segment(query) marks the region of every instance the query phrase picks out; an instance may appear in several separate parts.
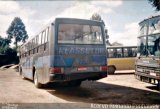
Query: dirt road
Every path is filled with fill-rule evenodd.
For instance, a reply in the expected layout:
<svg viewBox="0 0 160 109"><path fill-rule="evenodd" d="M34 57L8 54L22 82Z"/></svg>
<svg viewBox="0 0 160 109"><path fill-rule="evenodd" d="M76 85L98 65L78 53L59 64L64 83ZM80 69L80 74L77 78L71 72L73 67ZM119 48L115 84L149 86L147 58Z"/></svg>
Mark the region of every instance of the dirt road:
<svg viewBox="0 0 160 109"><path fill-rule="evenodd" d="M78 103L94 103L115 104L160 104L160 92L156 90L156 86L154 86L150 84L141 82L135 79L133 74L124 74L108 75L108 77L100 80L92 82L92 81L83 81L81 87L77 88L70 87L61 87L52 85L46 87L42 89L39 89L35 88L33 82L29 80L23 80L18 74L18 72L16 72L12 69L7 69L9 70L0 70L0 103Z"/></svg>

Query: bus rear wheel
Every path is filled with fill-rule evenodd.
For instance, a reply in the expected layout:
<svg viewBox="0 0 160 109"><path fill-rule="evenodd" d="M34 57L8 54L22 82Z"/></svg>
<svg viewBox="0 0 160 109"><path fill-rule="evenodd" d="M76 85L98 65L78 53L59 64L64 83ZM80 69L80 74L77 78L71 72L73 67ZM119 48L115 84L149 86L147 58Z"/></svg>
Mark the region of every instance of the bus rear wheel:
<svg viewBox="0 0 160 109"><path fill-rule="evenodd" d="M40 88L42 87L42 84L38 82L38 76L36 72L35 71L34 78L34 83L35 87Z"/></svg>
<svg viewBox="0 0 160 109"><path fill-rule="evenodd" d="M114 74L116 69L115 66L108 66L108 74Z"/></svg>

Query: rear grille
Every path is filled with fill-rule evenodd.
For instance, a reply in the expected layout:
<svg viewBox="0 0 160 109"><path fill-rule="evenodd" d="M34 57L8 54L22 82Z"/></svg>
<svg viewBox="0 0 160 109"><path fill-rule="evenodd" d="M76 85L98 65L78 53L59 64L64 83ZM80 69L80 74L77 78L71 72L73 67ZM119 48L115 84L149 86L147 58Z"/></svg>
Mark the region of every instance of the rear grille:
<svg viewBox="0 0 160 109"><path fill-rule="evenodd" d="M160 73L160 68L151 67L141 66L136 66L136 71L142 73L146 74L150 74L151 70L153 73Z"/></svg>

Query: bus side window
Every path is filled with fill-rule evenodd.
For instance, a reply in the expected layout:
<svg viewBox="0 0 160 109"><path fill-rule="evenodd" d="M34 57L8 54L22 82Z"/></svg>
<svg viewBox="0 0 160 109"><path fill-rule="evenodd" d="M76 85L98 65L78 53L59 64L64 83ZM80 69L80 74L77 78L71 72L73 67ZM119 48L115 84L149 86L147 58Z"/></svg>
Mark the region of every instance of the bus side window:
<svg viewBox="0 0 160 109"><path fill-rule="evenodd" d="M46 43L45 45L46 34L44 30L42 34L43 34L42 37L43 35L42 39L43 49L45 52L46 46L45 48Z"/></svg>
<svg viewBox="0 0 160 109"><path fill-rule="evenodd" d="M131 48L128 48L128 57L133 57L133 53Z"/></svg>
<svg viewBox="0 0 160 109"><path fill-rule="evenodd" d="M109 58L113 58L113 49L109 48L108 47L107 53L108 51L108 56Z"/></svg>
<svg viewBox="0 0 160 109"><path fill-rule="evenodd" d="M36 38L32 39L32 49L34 55L35 52L35 39Z"/></svg>
<svg viewBox="0 0 160 109"><path fill-rule="evenodd" d="M117 57L120 58L122 57L122 48L118 48L117 51Z"/></svg>
<svg viewBox="0 0 160 109"><path fill-rule="evenodd" d="M42 33L40 33L38 37L38 49L37 47L39 53L40 51L41 53L41 49L42 39Z"/></svg>
<svg viewBox="0 0 160 109"><path fill-rule="evenodd" d="M43 31L42 34L42 44L46 43L45 42L45 31Z"/></svg>
<svg viewBox="0 0 160 109"><path fill-rule="evenodd" d="M113 58L116 58L117 56L117 51L116 47L113 51Z"/></svg>
<svg viewBox="0 0 160 109"><path fill-rule="evenodd" d="M40 46L42 42L42 33L40 33L38 37L38 46Z"/></svg>
<svg viewBox="0 0 160 109"><path fill-rule="evenodd" d="M32 46L32 42L31 40L28 44L29 48L29 52L28 50L29 53L28 53L30 57L31 53Z"/></svg>
<svg viewBox="0 0 160 109"><path fill-rule="evenodd" d="M44 52L46 50L48 46L47 47L48 37L49 26L45 31L45 35L44 42L45 40L44 45Z"/></svg>
<svg viewBox="0 0 160 109"><path fill-rule="evenodd" d="M124 57L128 57L128 49L126 48L124 48Z"/></svg>
<svg viewBox="0 0 160 109"><path fill-rule="evenodd" d="M45 42L48 42L48 37L49 31L49 27L46 29L46 33Z"/></svg>
<svg viewBox="0 0 160 109"><path fill-rule="evenodd" d="M38 40L39 42L38 38L40 37L36 36L35 47L36 45L36 53L38 53Z"/></svg>

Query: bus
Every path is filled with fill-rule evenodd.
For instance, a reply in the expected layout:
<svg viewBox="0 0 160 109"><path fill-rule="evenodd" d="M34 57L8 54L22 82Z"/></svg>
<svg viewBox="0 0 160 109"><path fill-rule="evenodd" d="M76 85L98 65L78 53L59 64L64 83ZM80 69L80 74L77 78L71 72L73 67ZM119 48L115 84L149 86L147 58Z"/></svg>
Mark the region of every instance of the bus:
<svg viewBox="0 0 160 109"><path fill-rule="evenodd" d="M145 19L139 23L139 27L140 27L139 31L138 42L138 52L136 62L136 68L135 77L141 81L147 82L158 86L160 90L160 15L157 16L153 16L149 18Z"/></svg>
<svg viewBox="0 0 160 109"><path fill-rule="evenodd" d="M107 77L107 64L106 49L106 45L105 40L106 40L104 28L104 23L99 21L81 19L69 18L56 18L53 22L48 25L34 37L30 40L21 46L20 51L20 74L23 78L27 78L32 80L37 88L39 88L48 83L58 82L63 84L63 83L74 86L80 86L81 82L85 80L97 80L102 78Z"/></svg>
<svg viewBox="0 0 160 109"><path fill-rule="evenodd" d="M135 58L137 54L137 46L109 46L107 47L108 61L108 73L110 74L114 74L116 70L134 70L135 68Z"/></svg>

